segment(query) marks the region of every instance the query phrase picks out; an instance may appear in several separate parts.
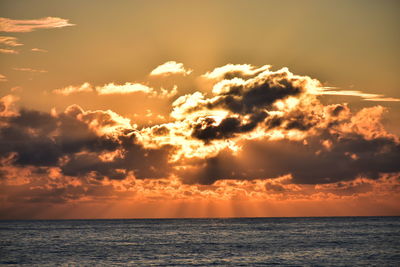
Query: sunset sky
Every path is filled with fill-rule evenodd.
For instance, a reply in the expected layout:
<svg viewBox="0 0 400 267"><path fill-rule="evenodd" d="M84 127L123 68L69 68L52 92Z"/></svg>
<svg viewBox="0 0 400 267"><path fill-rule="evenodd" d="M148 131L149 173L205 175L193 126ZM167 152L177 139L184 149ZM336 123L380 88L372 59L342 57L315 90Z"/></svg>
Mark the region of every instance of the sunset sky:
<svg viewBox="0 0 400 267"><path fill-rule="evenodd" d="M208 217L400 215L400 32L400 1L238 1L106 1L0 0L0 219L129 218Z"/></svg>

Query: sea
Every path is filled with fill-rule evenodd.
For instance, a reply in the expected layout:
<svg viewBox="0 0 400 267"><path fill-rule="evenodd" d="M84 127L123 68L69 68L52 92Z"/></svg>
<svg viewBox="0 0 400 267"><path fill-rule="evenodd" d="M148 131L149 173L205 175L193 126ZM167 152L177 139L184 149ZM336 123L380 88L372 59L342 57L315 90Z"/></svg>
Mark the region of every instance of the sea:
<svg viewBox="0 0 400 267"><path fill-rule="evenodd" d="M0 221L0 265L5 266L400 266L400 217L334 217L308 218L246 218L192 219L155 219L57 220L13 221Z"/></svg>

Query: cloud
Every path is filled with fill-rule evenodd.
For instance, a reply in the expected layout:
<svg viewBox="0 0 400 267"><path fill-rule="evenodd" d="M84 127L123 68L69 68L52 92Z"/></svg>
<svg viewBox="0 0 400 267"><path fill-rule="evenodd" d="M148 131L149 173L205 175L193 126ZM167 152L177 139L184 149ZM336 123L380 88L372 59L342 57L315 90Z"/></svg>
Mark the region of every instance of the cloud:
<svg viewBox="0 0 400 267"><path fill-rule="evenodd" d="M143 93L149 95L150 97L163 98L168 98L172 97L177 94L177 86L174 86L170 91L166 89L161 88L159 92L150 87L140 83L126 83L121 85L113 83L109 83L102 86L98 86L94 87L90 83L86 82L81 85L73 86L73 85L58 89L53 90L52 93L67 96L72 94L86 92L94 92L100 95L122 95L138 93Z"/></svg>
<svg viewBox="0 0 400 267"><path fill-rule="evenodd" d="M0 48L0 53L7 54L18 54L20 53L16 50L12 49L8 49Z"/></svg>
<svg viewBox="0 0 400 267"><path fill-rule="evenodd" d="M13 70L25 72L40 73L45 73L49 72L47 70L43 70L30 68L13 68Z"/></svg>
<svg viewBox="0 0 400 267"><path fill-rule="evenodd" d="M0 124L1 122L1 117L9 117L16 116L18 113L15 103L19 100L19 98L13 95L6 95L0 98Z"/></svg>
<svg viewBox="0 0 400 267"><path fill-rule="evenodd" d="M48 50L39 48L32 48L31 51L36 52L40 52L44 53L48 52Z"/></svg>
<svg viewBox="0 0 400 267"><path fill-rule="evenodd" d="M382 123L382 118L387 110L381 106L362 108L355 113L347 103L325 104L319 100L322 84L311 77L293 74L286 68L274 71L267 65L259 68L248 65L222 67L212 75L213 89L211 93L195 92L178 97L172 104L170 118L167 122L140 128L132 121L110 110L86 110L74 104L60 113L15 108L15 100L12 96L2 97L0 104L0 181L7 197L26 203L34 201L42 203L65 203L90 200L102 202L112 199L124 199L132 203L136 201L163 201L167 199L187 201L210 199L218 201L254 200L265 201L329 201L372 198L374 193L383 200L393 194L399 199L400 147L399 137L387 131ZM169 95L168 91L157 91L143 84L132 83L118 84L110 83L103 86L92 86L88 83L78 86L59 89L53 93L67 95L78 92L93 92L100 94L146 93L150 96ZM24 192L20 198L17 192Z"/></svg>
<svg viewBox="0 0 400 267"><path fill-rule="evenodd" d="M60 28L68 26L74 26L74 24L69 23L68 19L64 19L56 17L47 17L43 18L30 20L15 20L8 18L0 18L0 32L30 32L39 29Z"/></svg>
<svg viewBox="0 0 400 267"><path fill-rule="evenodd" d="M94 89L93 88L90 84L86 82L79 86L69 86L64 88L58 89L56 89L52 91L53 93L62 95L67 96L75 93L86 92L93 92Z"/></svg>
<svg viewBox="0 0 400 267"><path fill-rule="evenodd" d="M178 63L174 61L169 61L157 67L153 70L151 71L150 76L165 76L177 74L180 74L185 76L190 74L194 70L189 69L185 69L183 63Z"/></svg>
<svg viewBox="0 0 400 267"><path fill-rule="evenodd" d="M19 43L17 38L16 37L6 36L0 36L0 44L7 46L14 47L21 46L24 44Z"/></svg>
<svg viewBox="0 0 400 267"><path fill-rule="evenodd" d="M191 172L182 172L185 181L206 184L211 184L218 180L225 179L251 180L266 177L274 177L291 174L294 184L323 184L344 181L349 181L361 176L376 179L383 173L395 173L400 171L399 163L400 145L395 139L382 137L368 140L359 135L336 138L327 134L327 138L333 146L329 149L325 149L318 138L308 138L307 145L297 141L283 140L269 141L251 140L242 142L240 152L234 153L228 150L220 152L217 156L207 158L204 164L194 165Z"/></svg>
<svg viewBox="0 0 400 267"><path fill-rule="evenodd" d="M84 111L77 104L67 108L62 114L52 114L29 110L20 110L19 113L3 117L0 130L0 156L9 157L15 166L26 166L45 167L58 166L64 175L75 176L93 175L100 179L106 177L113 179L122 179L131 172L138 178L159 178L167 175L170 168L167 164L169 147L165 146L155 149L145 149L138 140L137 132L128 119L122 117L111 111ZM115 156L105 156L113 152Z"/></svg>
<svg viewBox="0 0 400 267"><path fill-rule="evenodd" d="M293 75L285 69L277 72L262 72L246 80L232 76L216 84L212 91L217 95L208 100L200 93L181 97L173 104L175 108L171 114L180 119L190 116L191 137L205 141L205 146L220 146L220 151L209 156L198 155L206 161L201 160L187 168L181 174L186 182L210 184L222 179L252 180L262 177L274 177L292 174L294 184L322 184L355 179L361 175L375 180L382 173L390 173L399 172L400 144L397 136L387 133L380 121L385 108L378 106L364 109L353 115L347 105L332 105L324 106L313 93L319 90L320 83L310 78ZM230 149L225 141L232 141L238 145L240 149ZM255 101L251 98L247 99L247 94L251 94L256 91ZM378 156L383 160L374 160ZM223 81L223 86L218 85Z"/></svg>
<svg viewBox="0 0 400 267"><path fill-rule="evenodd" d="M0 74L0 82L4 82L8 80L7 79L5 75Z"/></svg>
<svg viewBox="0 0 400 267"><path fill-rule="evenodd" d="M210 208L211 203L229 203L219 207L225 216L293 216L293 209L300 215L339 215L327 207L339 209L341 215L354 215L354 206L370 215L373 206L378 215L398 214L400 196L400 137L388 132L382 123L382 118L387 110L381 106L363 108L355 112L346 103L324 104L319 100L320 82L307 76L295 75L285 68L274 72L267 66L257 68L249 65L241 71L231 66L210 80L214 83L212 93L195 92L178 97L173 103L170 119L165 123L140 128L132 121L110 110L86 110L74 104L59 113L16 108L16 97L8 95L0 99L0 197L4 200L0 210L3 218L35 218L47 211L49 206L58 210L76 211L87 205L87 209L74 216L82 217L95 207L101 210L121 210L117 217L133 210L132 205L154 205L141 207L154 215L156 206L167 205L161 209L170 212L172 205L185 216L189 216L186 210L202 210L202 204ZM99 94L102 89L114 94L139 92L154 96L169 95L171 91L155 90L145 85L137 87L132 83L93 86L88 83L64 88L54 92L63 95L81 92L93 92ZM256 206L261 213L236 213L231 210L247 210ZM279 213L266 213L265 205L275 208ZM313 207L304 214L304 206ZM121 209L121 203L126 203L126 209ZM282 214L284 207L290 210ZM177 216L172 210L169 216ZM205 212L204 216L216 216Z"/></svg>
<svg viewBox="0 0 400 267"><path fill-rule="evenodd" d="M352 181L312 186L293 184L291 176L283 176L270 179L257 179L249 181L237 180L220 180L211 185L185 184L176 177L156 179L135 179L132 175L122 180L113 180L105 179L101 181L91 176L81 179L63 175L60 169L55 167L27 168L18 168L7 166L1 168L3 176L1 181L3 202L0 209L1 219L44 218L59 218L118 217L174 217L179 216L190 217L231 216L305 216L331 216L340 214L344 216L355 215L384 215L397 214L400 191L399 174L383 175L378 179L358 178ZM114 213L100 213L105 210L112 210ZM215 212L203 213L202 211L210 210ZM140 209L139 213L131 212ZM142 212L149 209L149 213Z"/></svg>
<svg viewBox="0 0 400 267"><path fill-rule="evenodd" d="M380 122L384 109L379 106L362 110L353 115L348 106L343 104L325 106L317 99L318 91L322 85L316 80L306 76L294 75L285 68L274 72L266 67L264 71L247 72L247 78L239 71L230 72L233 68L229 65L230 76L220 75L223 80L217 80L213 89L214 96L207 98L200 92L182 96L174 102L171 116L179 121L162 126L170 139L183 145L177 150L182 152L177 157L184 162L188 158L199 158L195 163L191 163L179 174L186 182L211 184L222 179L253 179L291 174L294 182L309 184L329 183L342 180L352 180L361 175L374 179L382 173L400 172L396 158L400 158L400 148L398 138L388 133ZM165 143L167 139L154 135L151 142ZM386 160L371 163L376 155L379 155ZM203 145L193 141L197 139L203 141ZM337 164L343 168L334 168ZM245 68L253 70L257 68Z"/></svg>
<svg viewBox="0 0 400 267"><path fill-rule="evenodd" d="M211 140L220 139L226 139L232 137L236 134L244 133L252 131L258 124L258 123L263 121L268 115L264 112L260 112L249 117L249 121L245 122L239 117L229 117L223 118L219 123L211 116L197 121L193 128L192 136L198 139L208 142Z"/></svg>
<svg viewBox="0 0 400 267"><path fill-rule="evenodd" d="M400 101L400 99L398 98L386 97L384 95L378 94L364 93L360 91L354 90L338 90L338 88L332 87L321 87L319 92L316 94L321 95L328 95L347 96L351 96L360 97L364 100L369 101L373 101L392 102L396 102Z"/></svg>
<svg viewBox="0 0 400 267"><path fill-rule="evenodd" d="M0 45L3 45L7 47L8 48L0 48L0 53L7 54L19 54L19 52L17 50L9 48L12 47L16 47L24 45L20 43L19 43L17 38L16 37L4 36L0 36Z"/></svg>
<svg viewBox="0 0 400 267"><path fill-rule="evenodd" d="M138 83L126 83L122 85L118 85L113 83L110 83L103 86L100 86L96 87L96 91L97 91L99 95L123 94L129 94L133 93L140 92L151 94L153 93L153 89L145 85Z"/></svg>
<svg viewBox="0 0 400 267"><path fill-rule="evenodd" d="M171 116L177 119L191 118L192 137L203 140L208 144L211 140L232 138L241 134L253 132L262 123L273 125L277 123L281 124L285 116L286 130L303 127L311 127L314 119L302 112L306 107L298 102L311 103L317 99L309 92L319 86L319 82L306 76L294 75L285 68L277 71L270 71L269 66L256 69L246 66L246 70L250 69L251 75L246 78L239 78L234 75L243 76L243 72L237 72L237 65L229 65L228 68L217 68L218 73L235 70L230 74L229 78L216 82L212 91L214 96L206 99L202 93L198 92L180 97L172 104L173 108ZM302 118L303 125L299 125Z"/></svg>
<svg viewBox="0 0 400 267"><path fill-rule="evenodd" d="M285 68L277 71L271 71L267 70L260 72L254 77L246 79L234 77L220 81L214 85L213 89L214 97L209 99L203 100L199 98L192 108L184 110L181 107L181 101L178 99L174 104L174 112L187 113L194 113L199 110L204 109L223 109L241 115L256 113L271 108L273 104L279 100L283 100L291 96L299 96L304 93L308 92L309 88L318 86L318 81L305 76L294 75Z"/></svg>
<svg viewBox="0 0 400 267"><path fill-rule="evenodd" d="M241 78L253 76L265 71L269 70L271 67L270 65L265 65L259 68L257 68L249 64L227 64L227 65L220 67L216 68L212 71L206 73L202 75L203 78L220 80L225 79L229 79L232 77L241 77Z"/></svg>

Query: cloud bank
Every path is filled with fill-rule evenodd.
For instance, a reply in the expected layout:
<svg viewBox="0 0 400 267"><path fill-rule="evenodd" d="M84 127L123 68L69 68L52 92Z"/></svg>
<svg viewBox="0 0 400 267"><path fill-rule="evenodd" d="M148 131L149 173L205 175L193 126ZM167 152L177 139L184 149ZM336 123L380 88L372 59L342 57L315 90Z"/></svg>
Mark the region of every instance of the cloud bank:
<svg viewBox="0 0 400 267"><path fill-rule="evenodd" d="M386 110L383 106L368 107L355 112L345 103L325 105L320 102L319 97L324 88L319 81L310 77L293 74L286 68L273 70L267 65L258 68L250 65L234 65L230 64L206 73L202 77L213 81L213 87L210 93L199 91L177 97L171 105L170 120L166 123L138 128L134 123L110 110L86 110L74 104L61 113L49 112L13 108L15 100L11 95L1 99L0 112L0 174L4 185L22 186L34 183L30 178L40 176L41 185L36 197L45 196L47 176L52 177L47 182L58 181L57 189L47 186L50 197L43 201L68 201L85 197L98 198L98 190L106 190L101 197L110 196L119 197L132 192L147 199L156 198L166 199L171 198L190 199L208 196L223 199L242 198L275 199L287 198L294 199L325 199L361 196L379 192L382 197L387 193L399 194L400 152L399 138L385 129L382 123L382 117ZM121 94L139 92L154 95L154 89L145 85L128 83L117 85L112 83L96 87L84 82L81 86L72 86L53 91L64 96L80 92L94 92L100 95ZM61 188L64 193L56 193Z"/></svg>

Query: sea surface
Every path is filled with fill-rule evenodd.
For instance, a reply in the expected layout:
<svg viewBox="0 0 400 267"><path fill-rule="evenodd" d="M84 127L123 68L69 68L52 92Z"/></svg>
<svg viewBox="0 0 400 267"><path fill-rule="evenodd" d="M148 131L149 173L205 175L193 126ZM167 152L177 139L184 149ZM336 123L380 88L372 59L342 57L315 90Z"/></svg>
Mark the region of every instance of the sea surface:
<svg viewBox="0 0 400 267"><path fill-rule="evenodd" d="M221 219L139 219L105 220L53 220L31 221L0 221L0 265L45 266L400 266L400 217L325 217L321 218L243 218Z"/></svg>

